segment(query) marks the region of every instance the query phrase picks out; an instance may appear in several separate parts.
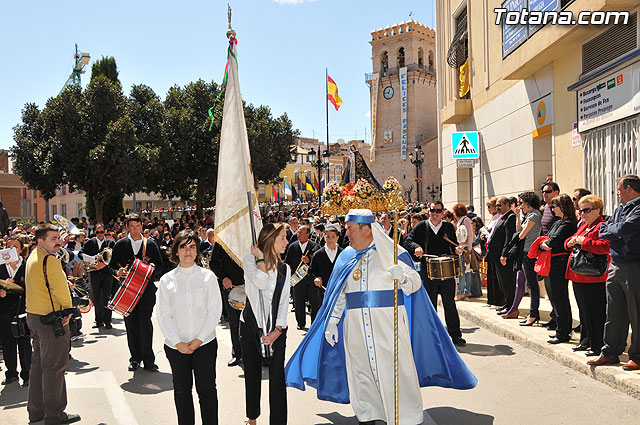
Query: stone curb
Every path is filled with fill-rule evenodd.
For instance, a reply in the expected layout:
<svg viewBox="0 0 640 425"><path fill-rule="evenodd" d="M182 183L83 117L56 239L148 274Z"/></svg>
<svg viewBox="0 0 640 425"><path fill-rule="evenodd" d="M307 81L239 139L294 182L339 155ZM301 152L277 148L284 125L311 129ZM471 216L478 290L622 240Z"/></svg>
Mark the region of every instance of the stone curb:
<svg viewBox="0 0 640 425"><path fill-rule="evenodd" d="M519 320L512 319L506 320L495 314L495 311L481 305L485 300L481 298L473 301L457 302L456 305L460 316L496 334L507 338L563 365L585 374L618 390L630 396L640 400L640 372L634 372L624 371L620 365L601 366L595 367L586 365L588 358L582 353L575 353L571 350L577 343L574 336L573 344L564 344L552 345L547 343L549 331L544 327L537 326L531 327L522 327L518 325ZM626 361L626 354L620 357L621 364Z"/></svg>

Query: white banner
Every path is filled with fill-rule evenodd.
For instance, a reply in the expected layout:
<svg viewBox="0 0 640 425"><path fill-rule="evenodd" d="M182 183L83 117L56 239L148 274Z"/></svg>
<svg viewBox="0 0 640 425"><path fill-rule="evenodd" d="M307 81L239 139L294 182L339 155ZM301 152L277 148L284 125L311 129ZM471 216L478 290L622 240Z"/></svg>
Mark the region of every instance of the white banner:
<svg viewBox="0 0 640 425"><path fill-rule="evenodd" d="M407 78L407 67L402 67L399 71L400 88L401 112L401 159L406 159L407 155L407 89L408 85Z"/></svg>
<svg viewBox="0 0 640 425"><path fill-rule="evenodd" d="M241 95L237 72L236 51L236 43L232 48L234 54L229 55L229 64L220 141L215 216L215 239L238 265L242 266L242 258L249 253L252 240L250 220L252 214L257 238L262 226L251 167L251 160ZM253 211L249 211L247 192L251 193Z"/></svg>
<svg viewBox="0 0 640 425"><path fill-rule="evenodd" d="M370 110L371 112L371 139L370 158L370 162L375 162L375 152L376 130L377 105L378 97L379 73L374 73L372 77L371 106Z"/></svg>

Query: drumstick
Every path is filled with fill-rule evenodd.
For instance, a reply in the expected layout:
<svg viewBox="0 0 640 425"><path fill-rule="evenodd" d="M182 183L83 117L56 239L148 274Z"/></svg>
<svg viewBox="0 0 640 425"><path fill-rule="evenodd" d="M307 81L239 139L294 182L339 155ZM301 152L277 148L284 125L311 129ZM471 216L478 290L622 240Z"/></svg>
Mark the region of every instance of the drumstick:
<svg viewBox="0 0 640 425"><path fill-rule="evenodd" d="M448 242L452 244L457 247L459 246L458 244L450 240L446 234L445 234L443 238Z"/></svg>

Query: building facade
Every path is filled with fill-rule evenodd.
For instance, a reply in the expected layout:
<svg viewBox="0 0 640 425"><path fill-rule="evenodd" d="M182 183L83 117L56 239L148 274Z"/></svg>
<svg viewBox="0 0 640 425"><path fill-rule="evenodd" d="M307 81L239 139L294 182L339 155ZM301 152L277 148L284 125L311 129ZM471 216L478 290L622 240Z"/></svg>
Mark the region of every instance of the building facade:
<svg viewBox="0 0 640 425"><path fill-rule="evenodd" d="M437 134L436 75L436 38L434 30L420 23L412 20L371 31L372 65L373 72L365 75L365 80L370 88L372 139L372 148L369 154L372 172L381 183L390 175L396 177L405 190L405 195L415 200L418 193L421 201L427 200L427 188L440 187L440 170L437 160L437 144L434 138ZM412 163L416 158L421 164Z"/></svg>
<svg viewBox="0 0 640 425"><path fill-rule="evenodd" d="M438 67L439 161L442 166L443 201L448 205L457 202L472 203L486 216L484 205L488 198L501 195L512 196L527 190L540 191L541 184L548 180L557 181L562 192L571 194L576 187L587 187L605 200L607 214L617 204L615 182L622 174L639 172L637 139L638 121L634 101L639 104L640 71L636 72L638 56L638 2L615 0L487 0L483 1L455 0L437 0L436 5L438 35L436 63ZM552 10L572 13L575 18L582 11L629 11L629 22L607 25L497 25L494 9L502 7L509 9ZM452 143L464 132L477 132L479 157L470 168L459 168L454 156L457 147Z"/></svg>

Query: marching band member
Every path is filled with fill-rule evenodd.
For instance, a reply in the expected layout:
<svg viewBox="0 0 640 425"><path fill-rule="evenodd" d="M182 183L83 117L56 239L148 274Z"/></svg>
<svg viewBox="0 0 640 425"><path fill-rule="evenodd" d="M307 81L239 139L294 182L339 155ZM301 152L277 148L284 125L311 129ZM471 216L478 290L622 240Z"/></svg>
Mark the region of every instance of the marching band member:
<svg viewBox="0 0 640 425"><path fill-rule="evenodd" d="M218 406L216 382L216 362L217 352L216 327L220 319L222 308L221 297L214 272L194 264L200 254L197 237L192 232L185 230L178 234L171 249L171 261L178 264L176 268L162 276L159 282L157 313L158 323L165 337L164 349L172 370L175 401L179 425L194 425L195 421L192 391L194 377L199 401L202 421L203 425L218 425Z"/></svg>
<svg viewBox="0 0 640 425"><path fill-rule="evenodd" d="M334 267L335 262L338 256L343 250L337 243L339 238L339 225L328 225L325 230L324 234L325 246L314 253L311 262L311 275L314 279L314 285L309 285L309 295L311 307L311 322L313 322L322 304L325 290Z"/></svg>
<svg viewBox="0 0 640 425"><path fill-rule="evenodd" d="M28 385L32 349L29 336L23 336L15 338L10 329L10 323L14 316L25 313L25 293L10 293L0 288L0 342L2 346L4 361L7 368L3 385L9 384L18 380L17 359L19 357L21 369L20 375L24 385ZM0 278L15 283L24 289L26 264L21 256L23 244L18 238L12 237L7 240L6 248L15 248L19 260L0 265Z"/></svg>
<svg viewBox="0 0 640 425"><path fill-rule="evenodd" d="M99 261L94 265L97 270L89 272L89 282L91 290L90 292L93 303L95 307L95 324L92 328L99 328L103 326L107 329L112 329L111 321L112 312L107 306L111 295L113 283L113 278L107 265L104 261ZM82 259L84 254L91 256L95 256L103 252L105 248L114 248L115 242L111 239L105 238L105 229L103 224L99 224L95 226L95 237L87 241L78 255ZM90 263L85 262L86 266Z"/></svg>
<svg viewBox="0 0 640 425"><path fill-rule="evenodd" d="M124 319L127 335L127 339L131 357L128 371L136 371L144 361L144 370L154 371L159 368L155 363L155 357L152 346L153 326L151 318L156 299L156 287L155 283L163 273L164 266L160 252L155 242L142 237L142 222L138 216L130 216L126 222L129 235L117 241L114 246L111 260L108 266L112 274L116 274L119 279L125 278L128 272L127 268L133 263L134 258L153 264L155 268L138 303L129 316Z"/></svg>
<svg viewBox="0 0 640 425"><path fill-rule="evenodd" d="M230 360L227 364L230 367L238 365L242 362L242 349L240 341L240 318L241 312L231 307L228 302L229 292L233 287L241 286L245 286L244 274L243 270L227 253L220 244L214 243L212 247L212 252L209 264L210 268L215 274L223 288L221 290L223 302L223 307L226 311L231 335L232 347L232 356Z"/></svg>
<svg viewBox="0 0 640 425"><path fill-rule="evenodd" d="M291 271L287 265L281 262L280 256L285 250L287 245L286 232L283 224L266 223L258 235L257 246L252 246L250 254L243 259L247 299L241 318L241 339L244 362L246 401L246 412L249 425L255 425L260 412L260 404L263 352L271 350L269 366L269 391L270 425L281 425L287 423L287 400L284 371L284 365L287 325L287 309L289 300Z"/></svg>
<svg viewBox="0 0 640 425"><path fill-rule="evenodd" d="M319 248L317 244L309 239L310 233L308 225L299 225L297 233L297 241L291 242L286 251L286 256L284 262L289 265L290 269L294 274L303 263L308 265L313 255ZM306 330L306 301L308 294L308 286L313 285L311 277L307 274L293 289L294 307L298 330Z"/></svg>

